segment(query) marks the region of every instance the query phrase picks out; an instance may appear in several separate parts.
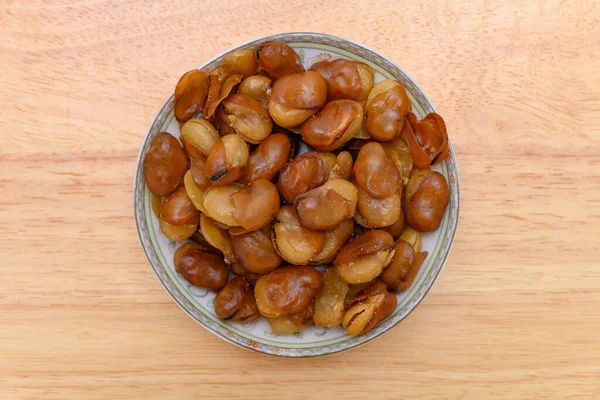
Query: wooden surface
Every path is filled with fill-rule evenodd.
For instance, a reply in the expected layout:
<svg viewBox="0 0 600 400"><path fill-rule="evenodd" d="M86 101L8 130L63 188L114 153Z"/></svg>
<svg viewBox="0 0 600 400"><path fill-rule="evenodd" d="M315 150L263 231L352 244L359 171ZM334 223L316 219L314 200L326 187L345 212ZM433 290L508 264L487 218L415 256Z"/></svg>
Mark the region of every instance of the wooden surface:
<svg viewBox="0 0 600 400"><path fill-rule="evenodd" d="M600 4L595 1L462 2L440 1L423 4L413 1L262 0L253 2L213 1L0 0L0 359L0 399L57 399L332 398L344 395L357 398L456 399L600 399ZM460 167L461 205L458 231L453 251L438 282L419 307L393 331L360 349L324 358L293 360L258 355L229 345L203 329L181 311L159 284L141 249L133 218L132 185L136 157L145 131L181 74L226 48L253 37L284 31L318 31L340 35L367 44L396 60L421 84L447 122Z"/></svg>

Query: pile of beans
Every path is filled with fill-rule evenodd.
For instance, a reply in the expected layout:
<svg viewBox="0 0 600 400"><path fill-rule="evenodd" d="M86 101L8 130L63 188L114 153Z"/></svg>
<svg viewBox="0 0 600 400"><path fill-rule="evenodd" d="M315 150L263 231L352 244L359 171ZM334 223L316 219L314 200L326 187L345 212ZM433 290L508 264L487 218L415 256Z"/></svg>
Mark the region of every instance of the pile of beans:
<svg viewBox="0 0 600 400"><path fill-rule="evenodd" d="M265 316L275 334L292 334L313 324L326 327L342 326L352 335L364 334L394 312L397 305L395 293L409 289L428 253L422 251L420 233L437 230L449 201L449 188L442 174L429 169L448 157L448 139L443 119L434 112L418 121L403 85L393 79L375 83L374 71L364 63L343 59L322 59L306 71L295 51L284 43L272 42L251 50L236 50L224 56L220 66L213 71L192 70L183 75L175 87L174 114L180 125L180 140L165 131L155 136L142 166L162 233L174 242L191 239L177 249L174 258L175 270L192 285L217 292L214 303L216 316L225 320L247 322ZM298 155L300 140L310 149ZM315 266L325 266L323 274Z"/></svg>

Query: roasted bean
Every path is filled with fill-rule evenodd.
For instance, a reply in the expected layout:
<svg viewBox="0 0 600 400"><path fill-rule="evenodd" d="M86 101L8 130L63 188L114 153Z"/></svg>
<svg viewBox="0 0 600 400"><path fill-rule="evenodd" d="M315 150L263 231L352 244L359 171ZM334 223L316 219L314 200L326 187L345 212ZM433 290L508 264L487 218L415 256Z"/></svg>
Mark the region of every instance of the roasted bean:
<svg viewBox="0 0 600 400"><path fill-rule="evenodd" d="M226 121L233 131L246 141L254 144L258 143L270 135L273 126L270 115L267 111L258 101L247 95L238 93L230 96L222 102L222 106L226 117Z"/></svg>
<svg viewBox="0 0 600 400"><path fill-rule="evenodd" d="M409 243L403 240L399 240L395 245L395 253L389 265L385 268L380 277L381 281L391 290L398 292L406 291L411 286L421 267L425 258L427 257L428 252L417 252L415 248Z"/></svg>
<svg viewBox="0 0 600 400"><path fill-rule="evenodd" d="M206 119L211 119L214 115L221 102L229 96L233 90L242 80L242 75L238 74L232 75L226 78L222 85L219 75L213 72L210 77L210 88L206 102L206 106L203 111L203 117Z"/></svg>
<svg viewBox="0 0 600 400"><path fill-rule="evenodd" d="M375 85L368 97L366 104L365 126L371 138L380 141L387 142L398 138L402 135L407 113L411 111L412 105L408 97L405 89L403 85L396 81L390 80L384 80Z"/></svg>
<svg viewBox="0 0 600 400"><path fill-rule="evenodd" d="M248 162L249 154L248 144L239 135L228 135L218 140L212 147L208 155L204 170L206 175L213 186L221 186L230 184L236 181L242 174L244 168Z"/></svg>
<svg viewBox="0 0 600 400"><path fill-rule="evenodd" d="M242 277L235 277L224 286L216 295L214 301L214 309L217 316L222 319L239 322L250 322L259 318L260 316L252 288Z"/></svg>
<svg viewBox="0 0 600 400"><path fill-rule="evenodd" d="M188 120L201 110L204 106L206 102L210 84L209 76L206 72L196 69L187 72L181 77L176 86L175 91L175 100L174 113L177 121L184 122Z"/></svg>
<svg viewBox="0 0 600 400"><path fill-rule="evenodd" d="M200 217L200 228L203 235L207 242L212 246L221 251L226 262L229 263L237 262L238 260L233 248L232 239L227 230L224 229L217 225L216 221L215 221L203 213Z"/></svg>
<svg viewBox="0 0 600 400"><path fill-rule="evenodd" d="M271 42L260 46L257 51L259 65L261 69L265 71L271 76L276 79L280 78L286 75L300 73L304 71L300 58L292 48L285 44L280 42Z"/></svg>
<svg viewBox="0 0 600 400"><path fill-rule="evenodd" d="M420 168L426 168L432 165L439 164L447 158L449 153L447 132L445 123L441 116L435 113L431 113L421 120L419 122L413 113L408 113L406 120L406 126L404 130L404 136L410 149L411 154L415 164Z"/></svg>
<svg viewBox="0 0 600 400"><path fill-rule="evenodd" d="M374 71L366 64L357 61L344 59L326 60L313 64L310 70L319 72L327 81L328 93L329 100L343 99L347 99L359 102L365 101L373 87L374 83Z"/></svg>
<svg viewBox="0 0 600 400"><path fill-rule="evenodd" d="M289 75L277 80L273 85L270 97L269 108L269 112L274 121L280 126L288 128L292 128L301 124L325 105L327 98L327 86L325 81L319 73L312 71L302 73Z"/></svg>
<svg viewBox="0 0 600 400"><path fill-rule="evenodd" d="M281 170L277 186L285 200L289 203L293 203L297 196L317 187L322 185L325 181L327 177L327 173L322 158L315 152L307 152L288 162Z"/></svg>
<svg viewBox="0 0 600 400"><path fill-rule="evenodd" d="M330 327L336 327L341 323L344 312L344 304L348 288L348 284L340 278L335 268L329 268L323 275L321 286L316 296L315 301L314 323L319 326Z"/></svg>
<svg viewBox="0 0 600 400"><path fill-rule="evenodd" d="M312 301L320 286L322 277L321 273L312 267L308 266L288 266L278 268L260 278L255 287L255 294L259 310L262 315L270 318L289 315L299 312L306 308Z"/></svg>
<svg viewBox="0 0 600 400"><path fill-rule="evenodd" d="M228 277L228 270L222 258L218 255L192 247L177 256L178 262L174 264L176 271L184 277L188 282L194 286L202 288L206 288L213 291L219 291L227 283Z"/></svg>
<svg viewBox="0 0 600 400"><path fill-rule="evenodd" d="M214 126L206 120L201 118L195 118L187 121L181 128L181 140L189 156L193 158L195 157L208 156L210 150L215 143L219 140L220 136Z"/></svg>
<svg viewBox="0 0 600 400"><path fill-rule="evenodd" d="M355 186L351 183L342 179L332 179L319 187L297 196L294 203L296 212L301 223L309 229L320 230L329 230L334 228L342 222L353 217L355 212L358 199L358 192Z"/></svg>
<svg viewBox="0 0 600 400"><path fill-rule="evenodd" d="M268 77L255 75L256 76L250 76L243 80L238 88L238 93L247 95L258 101L266 110L268 107L272 82Z"/></svg>
<svg viewBox="0 0 600 400"><path fill-rule="evenodd" d="M160 216L169 224L174 226L187 224L194 219L196 222L199 216L199 212L190 200L184 187L179 187L174 193L170 195L162 206Z"/></svg>
<svg viewBox="0 0 600 400"><path fill-rule="evenodd" d="M354 284L367 282L376 278L389 263L393 255L393 239L389 233L379 230L371 230L352 240L341 249L334 261L334 265L337 269L340 276L343 280L349 283Z"/></svg>
<svg viewBox="0 0 600 400"><path fill-rule="evenodd" d="M360 104L350 100L336 100L328 103L304 124L301 130L301 136L306 143L318 150L325 150L329 151L338 149L355 136L362 124L363 120L363 110Z"/></svg>
<svg viewBox="0 0 600 400"><path fill-rule="evenodd" d="M448 185L443 175L438 172L425 169L417 172L412 175L407 185L405 198L406 208L406 221L409 226L420 232L431 232L436 230L440 224L449 201L449 192Z"/></svg>
<svg viewBox="0 0 600 400"><path fill-rule="evenodd" d="M262 179L258 179L251 183L243 189L231 195L234 206L233 217L236 222L236 226L241 226L245 232L253 231L262 228L272 220L279 210L280 206L280 199L275 185L269 181ZM242 232L239 229L238 232L231 232L235 234Z"/></svg>
<svg viewBox="0 0 600 400"><path fill-rule="evenodd" d="M241 183L247 184L259 179L272 180L275 176L283 167L290 158L291 152L291 142L288 136L282 133L277 133L271 135L261 142L256 149L253 154L249 157L247 165L239 181Z"/></svg>
<svg viewBox="0 0 600 400"><path fill-rule="evenodd" d="M387 292L385 285L380 282L376 282L353 300L350 307L345 313L343 317L342 324L349 334L354 335L358 335L363 334L369 331L386 318L393 313L397 305L397 301L396 296Z"/></svg>
<svg viewBox="0 0 600 400"><path fill-rule="evenodd" d="M302 265L307 263L324 249L325 234L320 231L310 230L302 225L295 214L292 206L287 205L281 207L277 214L273 228L272 236L273 242L277 251L282 258L292 264Z"/></svg>
<svg viewBox="0 0 600 400"><path fill-rule="evenodd" d="M204 195L203 205L207 215L216 221L227 226L239 226L233 216L235 209L235 205L231 196L235 193L241 190L244 186L237 184L233 184L227 186L211 187L207 189Z"/></svg>
<svg viewBox="0 0 600 400"><path fill-rule="evenodd" d="M153 193L164 196L168 196L180 185L188 167L188 158L184 150L178 140L167 132L161 132L154 137L152 141L151 146L144 159L143 169L148 188Z"/></svg>
<svg viewBox="0 0 600 400"><path fill-rule="evenodd" d="M353 167L353 174L357 187L365 190L372 196L378 198L383 198L388 197L399 190L401 184L400 177L400 173L393 161L388 158L381 144L374 142L366 143L360 150Z"/></svg>
<svg viewBox="0 0 600 400"><path fill-rule="evenodd" d="M249 50L238 49L240 50L235 50L225 55L222 60L220 67L225 75L229 76L237 74L241 75L245 78L255 74L258 69L258 62L255 51L248 49Z"/></svg>
<svg viewBox="0 0 600 400"><path fill-rule="evenodd" d="M377 198L370 195L366 190L358 189L358 212L355 219L359 224L368 228L384 228L393 225L400 217L401 209L402 189L400 186L400 190L385 198Z"/></svg>
<svg viewBox="0 0 600 400"><path fill-rule="evenodd" d="M233 250L244 267L251 272L260 274L264 274L270 272L281 265L283 260L276 251L271 239L271 226L267 225L262 229L240 235L235 235L231 237L233 245Z"/></svg>

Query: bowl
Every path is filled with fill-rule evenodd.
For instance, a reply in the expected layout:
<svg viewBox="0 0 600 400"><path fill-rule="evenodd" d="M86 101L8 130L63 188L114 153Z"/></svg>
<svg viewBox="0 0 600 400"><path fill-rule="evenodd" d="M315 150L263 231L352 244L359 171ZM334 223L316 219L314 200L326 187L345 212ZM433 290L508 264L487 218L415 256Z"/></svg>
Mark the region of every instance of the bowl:
<svg viewBox="0 0 600 400"><path fill-rule="evenodd" d="M142 164L154 135L165 130L179 138L179 128L173 112L174 98L173 93L161 107L153 121L143 141L137 162L134 184L134 208L138 232L144 250L151 266L161 283L177 304L191 317L210 332L229 342L247 349L272 355L292 357L320 356L348 350L364 344L382 335L404 319L421 301L431 288L444 266L449 254L456 231L459 206L459 187L457 166L454 152L450 143L450 154L447 160L433 168L443 174L449 184L450 200L441 224L437 231L423 235L423 250L430 252L412 286L405 292L397 295L398 305L393 314L369 332L359 336L348 335L342 328L323 328L314 326L292 335L278 336L272 333L265 318L249 323L226 322L217 318L213 309L214 293L192 286L174 271L173 254L181 243L171 241L162 234L151 206L151 196L144 179ZM330 35L314 33L284 33L258 38L238 45L216 56L198 68L209 72L218 66L223 56L236 49L254 48L269 41L281 41L294 48L307 68L322 57L354 59L369 64L376 73L376 82L387 78L396 79L403 83L413 104L413 111L419 119L436 109L420 87L405 71L392 61L376 51L350 40Z"/></svg>

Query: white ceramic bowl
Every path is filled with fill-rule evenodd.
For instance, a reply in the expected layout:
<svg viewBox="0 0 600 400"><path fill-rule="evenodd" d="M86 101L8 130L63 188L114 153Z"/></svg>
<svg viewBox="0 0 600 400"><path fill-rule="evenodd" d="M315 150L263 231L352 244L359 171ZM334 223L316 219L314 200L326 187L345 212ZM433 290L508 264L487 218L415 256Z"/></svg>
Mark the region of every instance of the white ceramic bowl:
<svg viewBox="0 0 600 400"><path fill-rule="evenodd" d="M459 209L459 191L458 174L455 156L450 143L450 155L447 160L434 168L443 174L448 182L450 190L450 202L439 229L433 233L423 234L423 249L430 253L410 289L398 296L398 306L392 315L366 334L359 336L349 336L341 327L332 329L317 327L312 327L292 335L278 336L272 333L265 319L249 323L226 322L218 319L213 310L214 293L194 287L174 271L173 253L181 243L171 241L160 232L158 222L151 209L151 197L144 180L142 162L153 138L159 132L166 131L179 138L179 129L173 113L174 98L172 94L161 107L144 139L137 162L134 185L134 209L140 239L151 266L162 284L178 305L202 326L223 339L247 349L278 356L299 357L324 355L351 349L366 343L383 334L404 319L420 302L432 286L444 266L454 239ZM413 111L419 119L436 109L419 86L395 63L379 53L360 44L340 37L313 33L285 33L255 39L236 46L218 55L198 68L209 72L217 67L225 54L240 48L253 48L270 41L281 41L293 47L300 56L307 69L323 56L354 59L369 64L376 73L376 82L388 78L396 79L403 83L413 104Z"/></svg>

